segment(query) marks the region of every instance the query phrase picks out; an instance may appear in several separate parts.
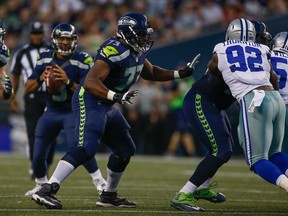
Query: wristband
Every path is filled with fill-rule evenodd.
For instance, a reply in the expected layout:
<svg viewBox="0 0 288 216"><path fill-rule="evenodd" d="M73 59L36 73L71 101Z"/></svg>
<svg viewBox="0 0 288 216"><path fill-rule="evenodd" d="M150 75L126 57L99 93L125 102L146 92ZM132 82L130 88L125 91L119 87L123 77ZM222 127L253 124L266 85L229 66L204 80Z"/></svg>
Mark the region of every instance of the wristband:
<svg viewBox="0 0 288 216"><path fill-rule="evenodd" d="M180 78L179 71L175 70L174 71L174 79L176 79Z"/></svg>
<svg viewBox="0 0 288 216"><path fill-rule="evenodd" d="M43 79L42 81L40 77L36 79L36 80L39 85L43 85L41 84L45 81Z"/></svg>
<svg viewBox="0 0 288 216"><path fill-rule="evenodd" d="M117 94L113 91L109 90L107 94L107 99L113 101L114 101L113 98L114 100L114 95Z"/></svg>
<svg viewBox="0 0 288 216"><path fill-rule="evenodd" d="M68 80L66 84L66 85L68 88L72 88L74 84L74 82L69 79Z"/></svg>

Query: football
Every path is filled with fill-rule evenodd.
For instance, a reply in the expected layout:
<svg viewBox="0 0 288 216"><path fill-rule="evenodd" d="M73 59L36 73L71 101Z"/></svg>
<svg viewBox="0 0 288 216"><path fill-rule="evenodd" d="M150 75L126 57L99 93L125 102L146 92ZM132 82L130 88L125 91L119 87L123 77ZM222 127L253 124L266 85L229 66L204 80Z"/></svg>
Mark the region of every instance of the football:
<svg viewBox="0 0 288 216"><path fill-rule="evenodd" d="M62 82L55 79L56 78L54 74L53 68L52 67L49 71L49 76L46 81L46 85L47 89L48 92L54 95L56 95L60 94L60 91L63 83Z"/></svg>

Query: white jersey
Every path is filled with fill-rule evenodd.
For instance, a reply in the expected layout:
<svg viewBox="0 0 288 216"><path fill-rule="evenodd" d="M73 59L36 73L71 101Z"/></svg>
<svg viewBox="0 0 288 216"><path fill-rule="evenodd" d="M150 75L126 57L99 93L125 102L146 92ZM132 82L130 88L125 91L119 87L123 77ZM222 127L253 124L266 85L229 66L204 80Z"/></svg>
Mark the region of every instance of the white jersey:
<svg viewBox="0 0 288 216"><path fill-rule="evenodd" d="M230 40L222 43L217 44L214 48L213 52L217 52L218 62L218 68L221 72L224 80L229 87L232 94L239 102L248 92L260 86L273 86L270 82L270 73L271 67L269 61L271 53L268 47L257 43L244 41L234 40Z"/></svg>
<svg viewBox="0 0 288 216"><path fill-rule="evenodd" d="M271 55L271 59L270 61L273 69L276 73L278 77L279 85L279 91L286 105L288 104L288 62L288 55L284 53L280 52L272 52Z"/></svg>

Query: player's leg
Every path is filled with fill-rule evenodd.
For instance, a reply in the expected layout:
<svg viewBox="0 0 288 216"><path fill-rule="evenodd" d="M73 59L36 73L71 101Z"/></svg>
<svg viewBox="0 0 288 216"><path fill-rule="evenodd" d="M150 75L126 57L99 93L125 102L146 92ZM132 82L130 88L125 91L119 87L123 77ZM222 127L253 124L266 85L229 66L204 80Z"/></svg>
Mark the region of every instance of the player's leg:
<svg viewBox="0 0 288 216"><path fill-rule="evenodd" d="M29 170L29 174L30 174L32 179L34 179L34 175L32 166L33 158L33 154L35 138L35 132L38 120L41 116L43 113L45 107L42 106L42 104L39 104L36 98L30 98L30 95L26 95L28 96L25 96L25 103L24 116L26 125L26 129L28 140L28 145L29 143L28 149L31 166Z"/></svg>
<svg viewBox="0 0 288 216"><path fill-rule="evenodd" d="M50 149L50 145L51 141L55 139L59 133L61 129L61 124L58 117L55 113L47 111L40 118L37 125L35 133L35 138L33 156L33 170L35 177L36 187L29 191L24 195L29 197L41 188L39 186L45 183L48 182L47 175L47 156Z"/></svg>
<svg viewBox="0 0 288 216"><path fill-rule="evenodd" d="M113 152L110 156L107 166L107 184L106 188L100 196L100 199L96 203L97 206L108 207L134 207L137 205L135 203L130 201L125 198L119 197L117 191L119 183L124 172L126 168L129 163L131 156L135 154L136 148L134 143L129 133L130 127L128 123L123 116L120 111L113 107L107 120L106 130L104 135L103 140Z"/></svg>
<svg viewBox="0 0 288 216"><path fill-rule="evenodd" d="M78 143L78 146L67 151L67 152L58 163L56 168L54 172L46 185L42 186L39 191L32 195L32 199L36 201L36 203L40 205L44 205L48 208L62 208L62 203L54 196L59 189L62 182L79 166L92 159L95 155L104 131L106 123L106 107L102 109L100 105L98 111L95 107L91 108L93 109L85 107L81 112L86 114L80 115L80 108L75 110L74 115L76 128L75 129L74 137L76 142Z"/></svg>
<svg viewBox="0 0 288 216"><path fill-rule="evenodd" d="M102 175L101 171L98 167L95 157L93 157L88 161L83 164L83 165L90 175L92 179L92 181L96 188L98 193L101 194L104 189L106 186L106 182ZM75 125L80 125L77 119L75 124L75 118L80 119L79 115L75 113L76 118L72 112L71 113L67 113L65 118L64 125L64 129L67 139L67 143L70 149L71 149L76 147L78 143L74 138L74 133L78 133L79 129L75 129Z"/></svg>
<svg viewBox="0 0 288 216"><path fill-rule="evenodd" d="M239 131L239 140L244 151L247 163L252 170L262 178L268 182L283 188L287 191L288 189L288 179L274 163L268 160L269 154L271 147L276 152L281 150L281 142L283 138L284 128L284 116L282 116L285 108L280 96L277 98L273 91L265 91L266 95L260 107L256 107L253 113L247 111L248 107L252 100L254 95L252 93L247 95L242 99L240 104ZM278 129L277 133L275 132L276 126ZM281 100L283 104L278 104ZM280 106L277 109L277 104ZM275 145L272 145L273 141ZM273 157L269 159L273 160ZM250 130L253 129L253 132Z"/></svg>
<svg viewBox="0 0 288 216"><path fill-rule="evenodd" d="M222 112L218 109L202 95L191 90L186 96L183 106L185 115L190 123L193 127L193 131L200 136L203 143L209 150L204 159L199 164L193 174L187 182L171 201L171 205L176 208L186 211L201 211L196 205L196 199L205 199L214 202L222 202L226 200L225 196L221 193L212 191L209 187L209 183L205 185L205 182L212 178L220 167L229 160L232 152L232 142L233 142L230 131L230 125L225 112ZM203 187L198 190L196 189L204 183ZM186 199L183 199L184 195L186 195Z"/></svg>

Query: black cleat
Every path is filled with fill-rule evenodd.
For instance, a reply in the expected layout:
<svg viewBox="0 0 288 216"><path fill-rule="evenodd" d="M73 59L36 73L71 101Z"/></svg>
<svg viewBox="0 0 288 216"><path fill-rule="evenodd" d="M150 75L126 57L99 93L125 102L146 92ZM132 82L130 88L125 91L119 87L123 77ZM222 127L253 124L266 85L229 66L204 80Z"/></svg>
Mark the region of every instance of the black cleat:
<svg viewBox="0 0 288 216"><path fill-rule="evenodd" d="M96 206L105 207L116 207L131 208L136 207L136 203L130 201L125 198L122 198L117 195L117 192L109 192L103 191L101 195L100 196L99 201L96 202Z"/></svg>
<svg viewBox="0 0 288 216"><path fill-rule="evenodd" d="M60 201L54 196L57 192L59 190L60 186L58 183L54 183L50 184L46 183L42 185L40 190L32 195L32 200L34 200L37 204L42 206L43 205L48 209L61 209L62 207L62 205Z"/></svg>

